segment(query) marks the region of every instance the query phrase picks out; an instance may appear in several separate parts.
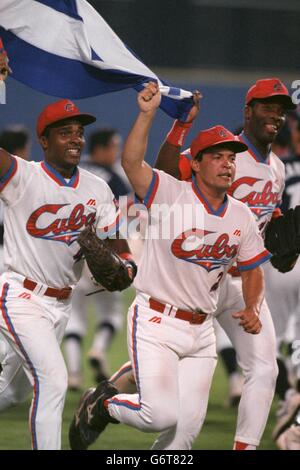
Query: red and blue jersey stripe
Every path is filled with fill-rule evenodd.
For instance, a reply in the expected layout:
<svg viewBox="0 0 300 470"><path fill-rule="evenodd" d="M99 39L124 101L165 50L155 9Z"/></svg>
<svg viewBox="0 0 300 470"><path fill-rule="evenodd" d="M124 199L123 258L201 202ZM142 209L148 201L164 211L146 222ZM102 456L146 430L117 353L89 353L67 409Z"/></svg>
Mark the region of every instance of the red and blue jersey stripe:
<svg viewBox="0 0 300 470"><path fill-rule="evenodd" d="M79 171L77 167L76 166L74 170L72 176L69 181L66 181L60 173L51 166L48 162L44 161L41 164L42 169L46 172L46 174L60 186L75 188L78 186L79 180Z"/></svg>
<svg viewBox="0 0 300 470"><path fill-rule="evenodd" d="M148 209L150 208L154 199L158 188L159 182L159 174L154 170L153 169L153 174L151 182L146 195L144 199L142 200L140 199L138 195L136 195L135 200L136 203L140 203L142 202L147 208Z"/></svg>
<svg viewBox="0 0 300 470"><path fill-rule="evenodd" d="M272 257L272 255L268 250L264 250L263 252L253 258L246 261L241 262L237 261L237 266L239 271L245 271L253 269L262 264L268 260Z"/></svg>
<svg viewBox="0 0 300 470"><path fill-rule="evenodd" d="M109 402L107 403L125 407L138 412L141 408L141 399L140 388L139 369L138 357L137 344L137 334L138 312L138 306L135 304L133 317L132 322L132 349L133 363L133 367L135 371L136 384L139 397L138 403L135 403L128 400L121 400L115 397L107 401Z"/></svg>
<svg viewBox="0 0 300 470"><path fill-rule="evenodd" d="M4 176L3 175L1 179L0 177L0 191L4 191L3 190L16 173L18 165L17 163L17 159L15 157L11 156L12 161L10 167Z"/></svg>
<svg viewBox="0 0 300 470"><path fill-rule="evenodd" d="M205 197L197 183L196 179L193 175L192 180L192 187L195 194L200 201L206 209L207 213L218 217L223 217L225 214L228 207L228 198L225 194L224 201L217 210L214 210Z"/></svg>
<svg viewBox="0 0 300 470"><path fill-rule="evenodd" d="M244 132L243 132L238 136L240 140L248 146L248 151L251 156L259 163L270 165L270 161L271 145L269 151L269 152L266 158L262 155L259 151L250 141L246 136Z"/></svg>

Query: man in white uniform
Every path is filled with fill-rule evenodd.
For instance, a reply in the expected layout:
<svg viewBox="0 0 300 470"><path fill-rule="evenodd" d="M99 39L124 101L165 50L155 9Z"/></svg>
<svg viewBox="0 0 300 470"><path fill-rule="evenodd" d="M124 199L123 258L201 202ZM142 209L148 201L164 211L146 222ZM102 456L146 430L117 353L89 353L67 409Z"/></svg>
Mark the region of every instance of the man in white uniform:
<svg viewBox="0 0 300 470"><path fill-rule="evenodd" d="M94 117L83 113L70 100L61 100L46 107L37 119L37 135L45 156L44 162L27 162L0 149L0 196L5 206L4 229L4 258L5 270L0 279L1 306L0 311L0 330L9 343L13 356L0 376L0 410L25 399L30 389L34 389L30 415L30 426L33 449L59 449L61 444L61 420L67 384L67 373L60 345L70 313L72 291L81 274L83 260L76 239L84 228L93 225L102 232L108 229L111 235L118 230L119 211L115 204L112 192L104 181L86 171L77 168L84 143L84 126L96 121ZM129 252L126 240L110 240L110 246L120 253Z"/></svg>
<svg viewBox="0 0 300 470"><path fill-rule="evenodd" d="M228 268L236 260L241 271L245 304L241 310L236 310L233 316L240 333L257 335L261 329L259 314L264 293L263 284L263 272L259 266L271 256L264 248L263 241L250 211L245 205L225 195L235 175L235 153L244 151L248 148L221 125L200 133L191 145L193 175L193 183L181 182L161 171L155 171L144 161L149 131L161 98L157 83L149 83L138 96L140 113L126 141L122 158L122 165L138 197L150 211L149 229L136 283L137 295L128 313L128 350L134 370L138 394L119 394L107 381L86 392L83 396L70 428L69 438L72 449L87 448L104 429L108 422L122 422L144 431L162 432L153 447L157 449L172 449L172 441L178 427L182 435L181 447L175 449L190 449L202 426L205 417L210 386L216 362L215 341L212 318L217 306L220 283ZM185 216L178 222L182 208ZM116 395L109 399L108 392ZM171 232L164 236L167 227Z"/></svg>
<svg viewBox="0 0 300 470"><path fill-rule="evenodd" d="M72 296L72 313L66 329L63 344L68 372L69 390L80 390L82 383L82 370L81 366L82 358L82 341L86 333L89 307L94 307L95 319L95 332L91 347L88 353L88 359L93 371L94 379L98 383L109 377L107 358L107 351L117 332L122 328L124 314L122 292L101 292L90 296L86 295L95 292L95 287L92 281L89 269L84 265L83 274ZM121 137L115 129L109 128L99 128L89 136L88 145L88 155L83 156L80 163L80 167L94 174L104 180L109 186L117 200L122 196L127 195L130 190L128 182L116 172L116 165L121 149Z"/></svg>
<svg viewBox="0 0 300 470"><path fill-rule="evenodd" d="M277 156L270 150L270 145L281 126L287 109L295 108L284 84L277 78L259 80L247 91L245 103L244 131L239 138L249 146L247 151L236 155L236 174L229 192L233 197L245 203L253 213L259 227L262 232L273 215L277 214L284 186L284 166ZM237 353L237 358L245 378L241 400L239 404L237 426L234 442L234 450L253 450L258 446L266 424L274 393L278 369L276 362L276 342L274 328L270 312L264 300L261 311L264 327L260 335L253 337L240 332L232 317L232 313L243 308L242 286L238 271L234 268L230 270L232 276L226 278L221 288L216 318L229 337ZM187 180L191 178L191 160L190 150L180 153L184 139L192 123L182 123L177 120L161 149L156 166L163 169L177 178ZM113 378L114 384L119 390L126 391L132 389L132 378L127 364ZM178 428L172 443L173 448L180 448L182 437Z"/></svg>
<svg viewBox="0 0 300 470"><path fill-rule="evenodd" d="M281 126L286 110L295 108L288 94L288 90L280 80L275 78L259 80L247 91L245 113L244 132L239 136L248 146L248 151L237 155L236 176L229 193L239 200L247 204L256 218L259 228L263 232L271 218L277 215L284 187L284 166L277 156L270 150L270 145ZM265 328L261 335L252 339L235 334L235 327L230 318L230 313L236 309L237 305L243 303L240 280L235 270L231 270L232 278L227 278L222 288L216 318L231 340L236 350L238 362L242 369L245 377L245 382L239 407L237 429L235 439L235 449L253 449L259 444L266 422L274 393L276 373L275 357L276 351L274 330L269 310L264 302L261 314L265 316ZM177 171L183 179L188 179L190 175L190 151L188 150L181 154ZM172 158L172 150L169 145L169 162ZM158 167L163 167L162 157ZM168 141L173 144L172 134ZM173 166L174 164L174 149L173 151Z"/></svg>

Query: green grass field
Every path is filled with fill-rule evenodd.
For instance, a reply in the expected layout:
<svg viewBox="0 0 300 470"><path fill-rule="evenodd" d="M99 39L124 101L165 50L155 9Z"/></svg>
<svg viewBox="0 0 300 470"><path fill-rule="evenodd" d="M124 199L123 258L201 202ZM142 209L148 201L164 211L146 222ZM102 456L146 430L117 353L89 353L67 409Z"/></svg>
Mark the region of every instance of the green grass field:
<svg viewBox="0 0 300 470"><path fill-rule="evenodd" d="M220 360L215 373L210 397L207 416L202 430L194 444L193 449L205 449L216 450L232 448L236 419L236 409L228 409L224 405L227 395L227 384ZM30 401L1 413L0 422L0 450L30 449L30 444L28 426L28 413ZM127 426L119 424L120 425L110 425L91 449L118 450L149 449L155 438L155 434L143 433ZM112 371L114 371L127 360L126 334L124 329L116 338L109 353L109 358ZM68 427L80 397L80 393L68 392L63 416L62 449L69 450L68 437ZM261 444L260 449L277 449L271 438L271 431L274 424L274 404L267 425ZM91 386L92 382L89 368L84 363L85 377L85 387ZM85 349L88 348L94 323L93 314L89 326L89 333L85 343ZM131 292L126 297L125 305L130 303Z"/></svg>

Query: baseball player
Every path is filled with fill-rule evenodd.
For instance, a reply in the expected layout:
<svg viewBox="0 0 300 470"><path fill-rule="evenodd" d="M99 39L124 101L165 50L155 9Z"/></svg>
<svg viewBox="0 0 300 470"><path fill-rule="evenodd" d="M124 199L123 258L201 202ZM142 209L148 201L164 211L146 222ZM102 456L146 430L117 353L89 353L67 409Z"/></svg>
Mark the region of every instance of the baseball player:
<svg viewBox="0 0 300 470"><path fill-rule="evenodd" d="M191 145L192 165L194 175L192 183L181 182L161 171L154 170L144 162L148 136L155 113L161 98L158 85L152 82L138 96L140 113L126 141L122 158L122 165L138 197L148 207L153 225L148 225L149 230L136 282L137 296L128 312L128 347L137 385L138 393L131 395L118 393L111 384L104 382L95 389L90 389L83 396L69 431L71 449L87 448L103 430L108 422L122 422L144 431L157 431L162 433L156 442L155 448L165 449L170 447L176 425L182 435L182 449L190 449L204 421L211 381L216 363L215 340L212 321L212 317L217 305L220 283L230 265L236 260L241 270L245 301L243 309L235 312L234 319L240 332L250 336L258 334L261 329L259 313L263 297L263 272L259 266L271 256L264 248L262 239L250 211L245 205L225 195L235 174L235 153L245 151L248 147L220 125L200 133ZM173 430L166 440L165 435L167 429ZM185 216L177 223L183 208ZM168 227L170 231L168 235L163 231Z"/></svg>
<svg viewBox="0 0 300 470"><path fill-rule="evenodd" d="M103 292L89 297L85 296L95 291L95 287L91 279L91 274L85 264L83 274L72 296L72 314L65 331L64 346L68 374L69 390L79 390L82 384L81 367L81 352L82 340L86 333L87 315L88 305L93 305L96 316L96 329L92 345L88 354L88 358L94 374L95 381L98 383L109 377L108 372L106 352L112 341L115 334L123 325L123 315L122 294L118 292ZM116 162L121 150L121 137L115 129L109 128L100 128L90 135L88 143L88 155L84 156L80 163L80 167L104 179L117 199L121 196L127 195L130 191L129 184L116 172Z"/></svg>
<svg viewBox="0 0 300 470"><path fill-rule="evenodd" d="M246 96L244 131L239 137L249 146L248 153L238 155L236 178L230 190L230 194L247 204L254 214L262 233L272 214L277 213L284 187L284 166L270 150L270 144L281 127L286 110L295 108L283 83L276 79L258 80L255 85L250 88ZM235 439L235 448L253 449L258 445L265 426L271 403L275 384L276 368L274 361L275 357L275 339L270 314L266 306L266 314L262 308L261 316L265 318L263 334L249 342L247 336L243 342L239 341L240 337L235 338L234 325L229 321L231 309L234 309L234 295L237 295L236 302L241 302L240 282L233 271L233 278L227 278L221 289L219 307L216 314L216 318L231 340L236 350L239 364L243 370L245 378L245 383L239 408L237 429ZM183 154L178 167L184 177L188 177L188 169L190 165L188 160L189 150ZM269 267L267 262L265 268L274 270L273 266ZM262 353L257 357L256 348ZM258 414L252 413L255 408ZM258 394L261 400L256 400Z"/></svg>
<svg viewBox="0 0 300 470"><path fill-rule="evenodd" d="M284 84L276 78L259 80L246 93L244 131L239 138L248 145L248 151L237 154L235 179L230 189L230 194L247 205L254 215L261 232L273 216L277 214L284 186L284 165L270 149L270 144L281 127L286 111L295 107ZM264 300L260 315L264 326L259 336L249 336L239 330L231 314L244 307L241 282L237 269L233 268L222 283L216 318L229 337L237 353L237 358L245 378L241 400L239 405L237 427L235 437L234 450L253 450L258 446L265 427L274 394L278 369L276 361L276 342L274 328L270 312ZM182 123L177 120L161 149L156 166L183 180L189 180L191 176L191 157L189 149L180 154L180 149L191 126L191 122ZM132 388L132 378L128 367L123 367L115 375L114 385L123 392ZM172 448L182 448L181 436L179 432L173 435ZM195 114L190 120L194 120Z"/></svg>
<svg viewBox="0 0 300 470"><path fill-rule="evenodd" d="M33 449L59 449L61 444L61 420L67 384L67 371L59 345L62 339L71 308L71 293L81 274L83 262L76 238L85 228L93 225L109 237L118 230L119 211L114 202L114 196L105 181L77 167L84 144L84 126L95 122L95 116L82 113L70 100L61 100L46 106L37 119L37 135L45 157L43 162L29 162L0 149L0 195L5 206L4 229L4 258L5 270L0 279L0 331L6 338L14 354L0 376L0 409L4 409L25 397L31 387L33 394L29 420ZM108 243L120 253L129 253L127 241L112 238ZM130 261L126 261L128 272L132 272Z"/></svg>
<svg viewBox="0 0 300 470"><path fill-rule="evenodd" d="M270 266L266 266L265 274L266 276L266 297L272 313L276 333L279 358L279 368L281 372L278 379L277 393L280 399L276 414L278 419L272 435L281 449L291 433L294 441L299 431L288 433L284 438L280 436L290 424L300 408L300 367L299 360L295 362L296 381L293 388L290 382L284 360L280 354L280 346L286 339L288 325L294 320L291 339L291 344L300 338L300 331L299 327L300 319L299 286L300 264L299 259L292 272L282 274ZM300 175L299 161L300 151L300 120L296 120L295 122L291 122L291 144L293 155L284 161L286 172L285 190L283 194L281 209L285 213L299 203ZM292 349L291 354L292 362L294 357Z"/></svg>

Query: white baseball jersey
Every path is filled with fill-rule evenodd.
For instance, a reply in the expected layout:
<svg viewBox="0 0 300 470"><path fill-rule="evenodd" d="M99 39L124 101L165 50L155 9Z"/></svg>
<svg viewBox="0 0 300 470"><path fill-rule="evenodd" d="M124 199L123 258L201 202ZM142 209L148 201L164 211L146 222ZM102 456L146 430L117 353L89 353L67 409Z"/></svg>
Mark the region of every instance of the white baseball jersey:
<svg viewBox="0 0 300 470"><path fill-rule="evenodd" d="M76 168L70 180L66 180L52 167L46 162L29 162L14 156L12 164L7 174L0 180L0 196L5 205L4 238L4 262L6 271L14 271L24 276L52 287L61 288L75 285L80 276L83 262L76 257L79 250L79 246L76 241L78 234L88 225L95 223L99 232L109 236L118 229L120 215L111 190L104 181L84 170Z"/></svg>
<svg viewBox="0 0 300 470"><path fill-rule="evenodd" d="M243 133L239 137L248 147L248 151L237 154L236 163L236 172L235 179L230 189L230 193L234 198L246 203L254 215L260 229L262 233L271 218L275 208L279 206L281 201L285 183L285 171L284 164L271 150L266 160L264 160L257 150L251 143Z"/></svg>
<svg viewBox="0 0 300 470"><path fill-rule="evenodd" d="M246 204L250 209L254 215L262 234L275 209L279 206L281 201L285 183L285 173L284 164L271 150L267 159L264 159L243 133L239 137L248 147L247 151L236 154L236 172L235 179L229 192L234 198ZM189 175L188 168L190 167L190 163L185 164L184 161L181 164L183 170L181 172L184 178ZM181 154L181 160L187 160L191 160L190 150L188 149Z"/></svg>
<svg viewBox="0 0 300 470"><path fill-rule="evenodd" d="M150 210L151 223L146 239L142 259L135 282L137 290L145 293L160 301L174 305L185 310L198 309L210 314L216 310L220 283L223 276L233 262L237 261L240 270L252 269L269 259L270 255L265 249L255 221L247 206L227 195L219 211L214 211L205 198L195 180L188 182L179 181L163 172L155 170L148 193L143 202Z"/></svg>

